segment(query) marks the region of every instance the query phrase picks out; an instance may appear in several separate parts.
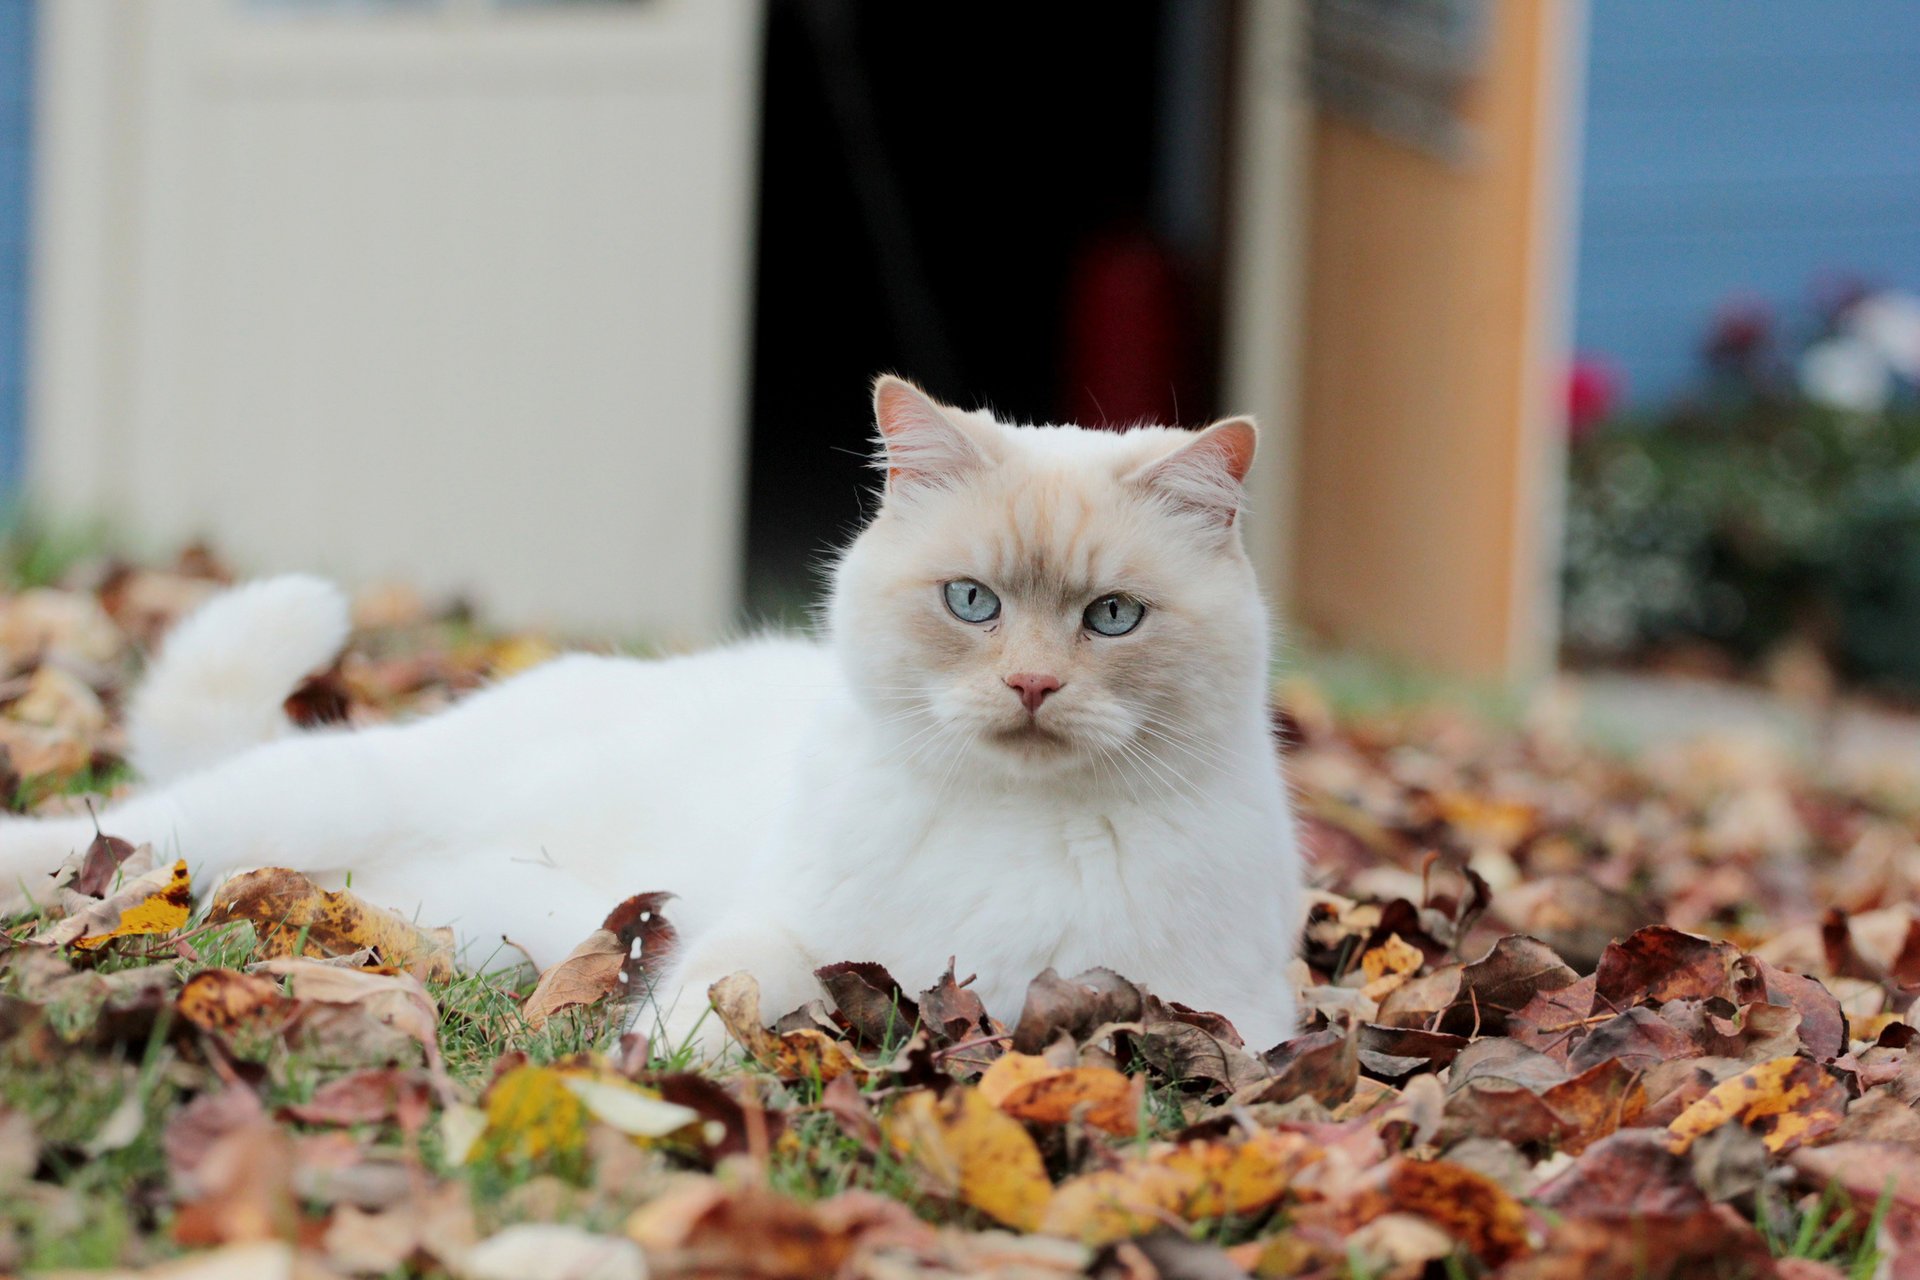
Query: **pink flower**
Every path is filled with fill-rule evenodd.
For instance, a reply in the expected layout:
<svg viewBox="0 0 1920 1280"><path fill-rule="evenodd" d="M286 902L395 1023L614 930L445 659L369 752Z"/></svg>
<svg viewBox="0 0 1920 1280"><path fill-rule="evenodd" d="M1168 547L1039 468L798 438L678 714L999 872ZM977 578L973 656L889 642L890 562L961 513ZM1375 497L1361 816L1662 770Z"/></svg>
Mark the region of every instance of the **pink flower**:
<svg viewBox="0 0 1920 1280"><path fill-rule="evenodd" d="M1578 356L1569 370L1567 386L1567 423L1569 438L1576 442L1589 436L1614 411L1619 399L1622 379L1615 368L1601 358L1590 356Z"/></svg>

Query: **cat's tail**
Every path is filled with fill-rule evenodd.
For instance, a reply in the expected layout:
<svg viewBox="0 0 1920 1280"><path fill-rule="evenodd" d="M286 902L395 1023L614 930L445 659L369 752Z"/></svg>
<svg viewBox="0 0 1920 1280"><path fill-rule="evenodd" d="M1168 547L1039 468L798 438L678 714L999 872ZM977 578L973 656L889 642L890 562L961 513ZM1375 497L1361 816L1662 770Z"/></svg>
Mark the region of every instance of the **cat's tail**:
<svg viewBox="0 0 1920 1280"><path fill-rule="evenodd" d="M167 781L294 730L283 703L304 677L326 667L339 653L351 628L348 602L337 586L315 576L291 574L250 583L220 594L191 614L168 635L129 707L128 735L132 765L149 782Z"/></svg>

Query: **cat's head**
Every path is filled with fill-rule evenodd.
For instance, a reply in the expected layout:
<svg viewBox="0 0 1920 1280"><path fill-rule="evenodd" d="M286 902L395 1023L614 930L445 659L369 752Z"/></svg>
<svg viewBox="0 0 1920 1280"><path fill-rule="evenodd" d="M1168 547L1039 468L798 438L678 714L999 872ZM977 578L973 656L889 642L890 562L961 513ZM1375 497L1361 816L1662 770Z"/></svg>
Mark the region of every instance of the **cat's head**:
<svg viewBox="0 0 1920 1280"><path fill-rule="evenodd" d="M1010 425L940 404L901 378L882 377L875 386L875 409L886 481L879 511L839 563L829 612L834 643L849 682L869 714L895 736L903 757L944 772L970 762L1028 778L1077 769L1094 777L1178 779L1207 767L1224 735L1261 716L1267 657L1266 617L1236 520L1257 434L1247 418L1228 419L1198 432L1152 427L1120 432Z"/></svg>

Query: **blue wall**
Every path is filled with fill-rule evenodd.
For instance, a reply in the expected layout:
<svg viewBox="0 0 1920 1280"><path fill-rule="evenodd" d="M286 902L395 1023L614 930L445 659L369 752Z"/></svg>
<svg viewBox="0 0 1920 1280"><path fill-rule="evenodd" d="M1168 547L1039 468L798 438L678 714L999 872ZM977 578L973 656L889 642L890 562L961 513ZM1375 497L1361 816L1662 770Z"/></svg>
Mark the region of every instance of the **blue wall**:
<svg viewBox="0 0 1920 1280"><path fill-rule="evenodd" d="M1696 373L1699 341L1716 304L1737 291L1769 297L1789 323L1808 317L1811 284L1821 273L1857 273L1871 280L1920 290L1920 5L1894 0L1592 0L1576 304L1576 348L1607 356L1625 371L1629 400L1644 404L1684 387Z"/></svg>
<svg viewBox="0 0 1920 1280"><path fill-rule="evenodd" d="M12 493L18 480L24 395L26 279L27 270L34 0L0 0L0 497Z"/></svg>

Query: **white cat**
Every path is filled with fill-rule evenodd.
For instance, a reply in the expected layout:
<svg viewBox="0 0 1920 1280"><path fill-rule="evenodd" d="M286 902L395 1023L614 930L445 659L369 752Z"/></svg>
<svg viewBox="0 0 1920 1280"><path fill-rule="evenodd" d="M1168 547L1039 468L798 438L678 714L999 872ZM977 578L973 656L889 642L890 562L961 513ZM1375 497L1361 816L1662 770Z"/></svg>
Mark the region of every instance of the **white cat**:
<svg viewBox="0 0 1920 1280"><path fill-rule="evenodd" d="M186 856L201 878L261 864L350 877L356 894L457 928L470 945L510 938L543 966L555 962L630 893L669 889L681 944L659 993L667 1038L723 1039L704 992L727 973L752 971L771 1017L821 994L812 969L837 960L878 960L912 990L933 982L953 955L996 1018L1016 1018L1027 982L1044 968L1110 967L1169 998L1227 1014L1256 1049L1293 1034L1295 1003L1286 974L1299 926L1302 868L1268 717L1268 622L1235 522L1256 430L1240 418L1198 432L1015 427L941 405L891 376L874 393L887 480L879 512L837 564L824 641L775 637L661 662L574 654L415 722L351 731L293 732L280 706L295 681L330 660L347 634L346 603L328 583L293 575L244 586L213 601L170 636L129 717L135 765L154 786L101 816L106 831ZM56 818L0 826L0 874L27 881L91 838L89 821Z"/></svg>

